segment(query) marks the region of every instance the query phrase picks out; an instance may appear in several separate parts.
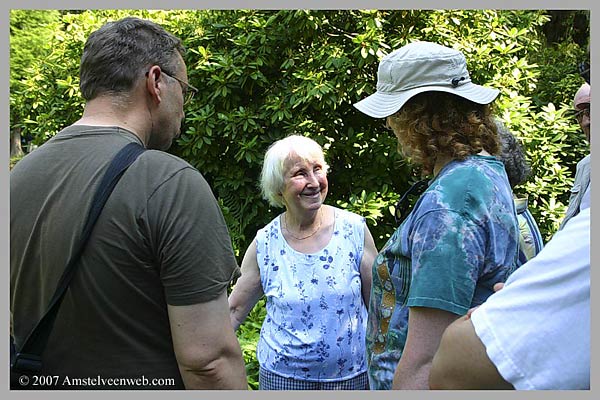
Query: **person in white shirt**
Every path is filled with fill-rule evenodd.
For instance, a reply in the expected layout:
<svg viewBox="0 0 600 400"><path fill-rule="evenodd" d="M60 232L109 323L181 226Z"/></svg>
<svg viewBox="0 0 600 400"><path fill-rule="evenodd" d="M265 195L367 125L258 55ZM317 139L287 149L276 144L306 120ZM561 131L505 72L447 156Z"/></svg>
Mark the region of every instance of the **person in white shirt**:
<svg viewBox="0 0 600 400"><path fill-rule="evenodd" d="M537 256L513 273L506 282L503 289L490 296L486 302L470 314L456 321L446 329L434 358L429 378L430 389L464 389L573 390L590 388L590 195L591 183L582 197L581 211L558 232Z"/></svg>

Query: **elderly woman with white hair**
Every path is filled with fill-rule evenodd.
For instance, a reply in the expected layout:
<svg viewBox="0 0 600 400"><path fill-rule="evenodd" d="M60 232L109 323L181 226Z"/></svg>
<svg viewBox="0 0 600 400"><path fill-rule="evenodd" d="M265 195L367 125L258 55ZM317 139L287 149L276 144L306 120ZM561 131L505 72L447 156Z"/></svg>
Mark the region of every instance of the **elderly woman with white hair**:
<svg viewBox="0 0 600 400"><path fill-rule="evenodd" d="M229 298L231 322L236 330L262 295L266 296L266 313L257 347L257 356L259 364L259 390L367 390L365 336L368 303L371 287L371 267L377 252L372 236L362 216L324 204L328 191L327 166L322 149L314 140L302 136L294 135L275 142L266 153L261 178L261 187L264 196L272 206L282 207L286 210L257 232L256 238L246 251L242 264L242 275L236 283Z"/></svg>

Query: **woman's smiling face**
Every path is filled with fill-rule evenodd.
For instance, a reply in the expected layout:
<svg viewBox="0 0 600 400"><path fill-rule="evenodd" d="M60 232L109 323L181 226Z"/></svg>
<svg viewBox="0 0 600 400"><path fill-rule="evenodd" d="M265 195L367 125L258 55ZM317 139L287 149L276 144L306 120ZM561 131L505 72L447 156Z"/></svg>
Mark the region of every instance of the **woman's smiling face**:
<svg viewBox="0 0 600 400"><path fill-rule="evenodd" d="M285 162L284 165L286 171L284 179L284 187L282 193L283 200L288 210L300 212L311 210L318 210L323 203L327 195L328 187L328 183L323 160L305 160L292 154Z"/></svg>

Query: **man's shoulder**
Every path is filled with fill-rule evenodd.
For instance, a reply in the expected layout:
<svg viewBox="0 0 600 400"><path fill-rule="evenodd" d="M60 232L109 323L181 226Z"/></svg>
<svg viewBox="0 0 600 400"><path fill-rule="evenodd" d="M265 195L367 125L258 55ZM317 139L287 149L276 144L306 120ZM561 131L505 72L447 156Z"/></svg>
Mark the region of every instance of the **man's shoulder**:
<svg viewBox="0 0 600 400"><path fill-rule="evenodd" d="M150 192L155 193L159 188L174 187L179 192L191 190L198 194L212 192L207 181L200 172L186 161L176 156L162 151L154 150L147 150L130 166L124 177L124 180L130 188L134 187L138 188L144 192Z"/></svg>
<svg viewBox="0 0 600 400"><path fill-rule="evenodd" d="M577 163L577 169L588 168L591 160L591 155L589 154L586 156Z"/></svg>
<svg viewBox="0 0 600 400"><path fill-rule="evenodd" d="M172 154L157 150L146 150L139 158L139 167L151 171L154 175L159 176L167 175L169 176L184 171L193 175L203 176L200 172L188 162Z"/></svg>
<svg viewBox="0 0 600 400"><path fill-rule="evenodd" d="M194 168L186 161L181 158L169 153L162 151L149 149L144 152L143 156L148 162L155 163L162 163L174 166Z"/></svg>

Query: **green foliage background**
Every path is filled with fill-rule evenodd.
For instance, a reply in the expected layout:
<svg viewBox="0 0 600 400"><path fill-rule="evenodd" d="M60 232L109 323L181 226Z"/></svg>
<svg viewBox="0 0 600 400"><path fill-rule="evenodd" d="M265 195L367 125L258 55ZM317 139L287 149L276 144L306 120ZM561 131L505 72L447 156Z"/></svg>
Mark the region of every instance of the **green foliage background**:
<svg viewBox="0 0 600 400"><path fill-rule="evenodd" d="M574 66L586 57L586 45L576 44L568 27L559 43L547 43L543 28L551 20L546 10L177 10L169 11L125 10L59 11L11 10L11 129L19 127L31 143L38 146L80 117L83 107L78 88L78 63L87 35L107 21L131 15L152 19L183 39L186 48L189 82L201 90L187 110L183 134L171 150L202 171L220 203L231 233L236 255L240 258L258 230L281 212L262 201L257 184L264 152L271 143L291 133L307 134L323 145L330 168L328 203L365 215L379 249L396 227L391 210L398 198L420 174L397 153L396 138L383 127L384 120L369 118L351 105L375 90L377 63L383 55L414 40L426 40L457 48L466 54L472 81L502 89L495 106L497 114L523 143L532 166L532 177L515 191L529 197L530 207L546 240L555 232L564 212L577 161L589 151L570 112L572 97L582 81ZM257 368L254 351L264 312L264 300L260 301L238 332L248 370L250 387L257 388ZM23 36L35 28L35 35ZM587 13L576 10L571 16Z"/></svg>

